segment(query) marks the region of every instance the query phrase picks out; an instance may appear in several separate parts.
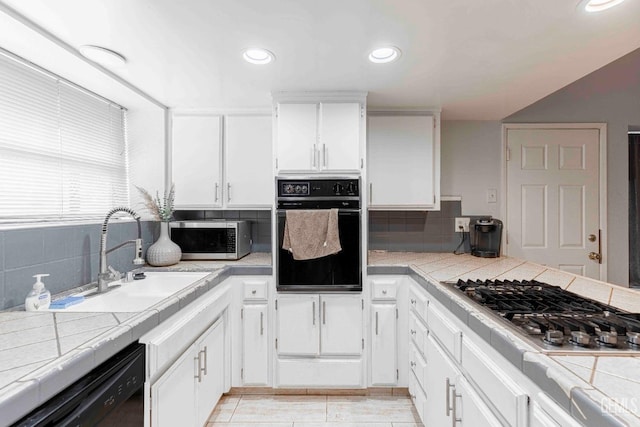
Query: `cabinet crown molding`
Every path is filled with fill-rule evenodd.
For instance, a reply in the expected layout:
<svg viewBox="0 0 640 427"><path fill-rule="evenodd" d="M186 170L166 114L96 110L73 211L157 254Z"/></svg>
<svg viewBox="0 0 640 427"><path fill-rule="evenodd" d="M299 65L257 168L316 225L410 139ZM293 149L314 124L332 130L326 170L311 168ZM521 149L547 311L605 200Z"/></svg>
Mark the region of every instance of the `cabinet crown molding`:
<svg viewBox="0 0 640 427"><path fill-rule="evenodd" d="M368 92L364 91L280 91L276 92L272 92L272 98L274 103L299 102L352 102L356 101L365 104Z"/></svg>

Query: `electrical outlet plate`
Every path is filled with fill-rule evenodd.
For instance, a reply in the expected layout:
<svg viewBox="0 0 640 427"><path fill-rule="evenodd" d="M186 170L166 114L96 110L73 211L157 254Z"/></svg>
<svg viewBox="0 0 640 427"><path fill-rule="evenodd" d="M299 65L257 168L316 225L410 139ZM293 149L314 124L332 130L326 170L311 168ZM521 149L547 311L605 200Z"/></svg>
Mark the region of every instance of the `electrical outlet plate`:
<svg viewBox="0 0 640 427"><path fill-rule="evenodd" d="M469 232L470 218L466 217L456 217L455 220L455 232Z"/></svg>

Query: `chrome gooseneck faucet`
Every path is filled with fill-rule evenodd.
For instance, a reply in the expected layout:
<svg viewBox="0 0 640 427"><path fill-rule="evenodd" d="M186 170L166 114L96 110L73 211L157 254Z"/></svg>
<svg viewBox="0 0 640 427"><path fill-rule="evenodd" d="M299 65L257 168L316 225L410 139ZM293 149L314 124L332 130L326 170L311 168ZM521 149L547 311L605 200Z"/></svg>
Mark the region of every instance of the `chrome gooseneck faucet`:
<svg viewBox="0 0 640 427"><path fill-rule="evenodd" d="M117 207L108 212L103 223L100 245L100 257L98 281L98 292L105 292L108 288L108 284L113 281L120 279L122 275L112 267L107 265L107 254L128 244L134 243L136 247L135 252L136 252L133 264L142 266L145 262L142 256L142 237L140 220L140 216L134 211L126 207ZM108 223L112 215L118 212L125 212L131 215L137 221L138 233L137 239L128 240L110 249L106 249L107 239Z"/></svg>

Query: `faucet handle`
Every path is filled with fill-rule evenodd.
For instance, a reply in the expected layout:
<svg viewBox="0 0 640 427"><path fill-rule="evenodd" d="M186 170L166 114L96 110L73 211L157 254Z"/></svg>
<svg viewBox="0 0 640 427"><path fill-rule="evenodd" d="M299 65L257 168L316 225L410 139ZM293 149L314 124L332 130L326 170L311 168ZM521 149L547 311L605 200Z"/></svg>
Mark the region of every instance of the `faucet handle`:
<svg viewBox="0 0 640 427"><path fill-rule="evenodd" d="M108 268L109 272L111 273L111 277L116 280L122 278L122 273L121 273L113 268L113 267L109 265Z"/></svg>

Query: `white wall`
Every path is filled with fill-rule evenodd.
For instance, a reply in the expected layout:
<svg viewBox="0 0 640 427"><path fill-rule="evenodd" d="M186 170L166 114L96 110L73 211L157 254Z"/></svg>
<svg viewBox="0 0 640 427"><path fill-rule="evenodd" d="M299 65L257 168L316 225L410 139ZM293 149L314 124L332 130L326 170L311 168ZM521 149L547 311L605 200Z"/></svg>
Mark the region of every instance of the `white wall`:
<svg viewBox="0 0 640 427"><path fill-rule="evenodd" d="M629 127L640 125L640 48L514 114L504 119L504 123L567 122L606 122L608 127L607 174L608 207L607 212L608 244L608 281L627 286L629 281L628 216L628 138L627 134Z"/></svg>
<svg viewBox="0 0 640 427"><path fill-rule="evenodd" d="M128 111L127 116L129 151L130 185L130 206L144 218L150 218L143 204L139 193L135 186L143 187L153 195L158 191L163 196L165 181L165 156L164 123L164 110L150 104L148 108L136 108Z"/></svg>
<svg viewBox="0 0 640 427"><path fill-rule="evenodd" d="M486 203L486 189L496 189L499 193L500 187L500 165L501 125L500 121L442 121L441 126L441 194L449 196L462 196L462 215L489 215L500 219L499 203Z"/></svg>

